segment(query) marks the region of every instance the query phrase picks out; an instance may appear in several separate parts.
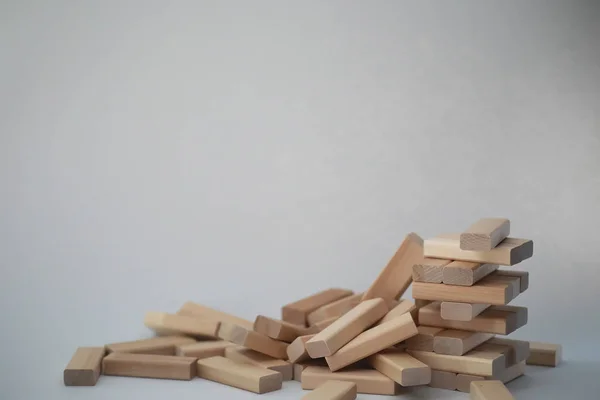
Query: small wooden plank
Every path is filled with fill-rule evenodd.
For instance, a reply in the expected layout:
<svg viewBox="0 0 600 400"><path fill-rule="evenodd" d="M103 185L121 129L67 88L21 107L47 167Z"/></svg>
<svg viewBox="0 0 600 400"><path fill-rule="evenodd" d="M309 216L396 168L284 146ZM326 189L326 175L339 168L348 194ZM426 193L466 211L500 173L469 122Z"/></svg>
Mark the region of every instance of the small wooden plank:
<svg viewBox="0 0 600 400"><path fill-rule="evenodd" d="M307 321L310 326L322 321L336 317L337 318L349 311L361 302L363 293L360 293L345 297L323 306L308 314L307 317Z"/></svg>
<svg viewBox="0 0 600 400"><path fill-rule="evenodd" d="M433 351L439 354L455 355L459 356L464 354L492 338L494 335L489 333L475 332L449 329L451 330L445 330L437 334L434 338Z"/></svg>
<svg viewBox="0 0 600 400"><path fill-rule="evenodd" d="M282 320L297 325L306 326L307 322L307 315L325 305L354 294L354 292L350 290L338 288L331 288L286 305L282 307Z"/></svg>
<svg viewBox="0 0 600 400"><path fill-rule="evenodd" d="M560 344L556 344L530 341L530 355L527 359L527 365L533 365L555 367L562 361L562 347Z"/></svg>
<svg viewBox="0 0 600 400"><path fill-rule="evenodd" d="M363 301L354 308L317 334L306 343L306 348L311 358L317 358L330 356L336 352L341 348L384 316L389 311L384 299L378 298Z"/></svg>
<svg viewBox="0 0 600 400"><path fill-rule="evenodd" d="M202 378L214 381L223 384L260 394L280 390L282 386L283 375L279 372L249 364L243 363L239 363L221 356L217 356L197 361L197 375Z"/></svg>
<svg viewBox="0 0 600 400"><path fill-rule="evenodd" d="M301 379L302 389L307 390L315 389L326 381L337 380L356 383L358 393L389 395L394 395L400 393L400 387L394 381L377 371L369 369L347 368L342 371L334 372L330 371L328 367L308 366L302 372Z"/></svg>
<svg viewBox="0 0 600 400"><path fill-rule="evenodd" d="M497 264L507 266L511 266L531 257L533 254L533 241L527 239L511 238L506 238L494 248L489 251L482 251L460 250L460 234L446 234L424 241L424 257L467 261L483 263Z"/></svg>
<svg viewBox="0 0 600 400"><path fill-rule="evenodd" d="M216 338L220 322L216 320L208 319L203 319L198 317L174 314L170 314L162 312L146 312L144 319L144 324L149 328L153 330L160 335L185 335L200 338Z"/></svg>
<svg viewBox="0 0 600 400"><path fill-rule="evenodd" d="M470 398L473 400L514 400L514 397L512 395L501 381L472 381L470 389Z"/></svg>
<svg viewBox="0 0 600 400"><path fill-rule="evenodd" d="M398 304L392 308L386 313L384 317L377 322L376 325L380 325L393 319L403 314L408 313L412 313L413 321L418 313L417 308L413 302L409 300L403 299L399 299Z"/></svg>
<svg viewBox="0 0 600 400"><path fill-rule="evenodd" d="M423 258L421 261L413 265L412 274L412 278L414 282L443 283L443 273L444 267L451 263L451 260L440 259L436 258Z"/></svg>
<svg viewBox="0 0 600 400"><path fill-rule="evenodd" d="M329 380L315 388L312 392L302 397L303 400L354 400L357 396L357 386L354 382L331 380Z"/></svg>
<svg viewBox="0 0 600 400"><path fill-rule="evenodd" d="M407 349L415 350L428 351L433 352L434 336L443 331L444 331L444 328L425 326L421 325L417 327L418 334L410 338L406 341Z"/></svg>
<svg viewBox="0 0 600 400"><path fill-rule="evenodd" d="M378 352L411 337L416 335L418 332L411 316L408 312L383 324L371 328L365 331L353 339L334 354L325 358L327 363L332 371L336 371L344 367Z"/></svg>
<svg viewBox="0 0 600 400"><path fill-rule="evenodd" d="M229 347L225 349L225 357L239 363L245 363L279 372L282 374L283 381L288 381L292 379L293 375L293 368L292 364L286 361L274 358L247 348L235 346L233 347Z"/></svg>
<svg viewBox="0 0 600 400"><path fill-rule="evenodd" d="M432 370L431 373L431 382L427 385L433 388L451 390L455 390L457 383L456 384L457 374L455 373L446 371Z"/></svg>
<svg viewBox="0 0 600 400"><path fill-rule="evenodd" d="M316 335L312 334L308 335L301 336L297 338L288 346L286 350L288 358L291 363L296 363L311 359L306 349L306 342Z"/></svg>
<svg viewBox="0 0 600 400"><path fill-rule="evenodd" d="M494 305L505 305L518 296L519 290L515 291L518 287L518 279L503 277L496 277L492 276L488 276L471 286L442 285L431 283L415 282L412 289L414 298L427 300L469 303L488 303Z"/></svg>
<svg viewBox="0 0 600 400"><path fill-rule="evenodd" d="M475 381L492 380L498 380L506 384L507 383L525 374L525 362L521 362L510 367L500 372L496 375L492 377L485 377L473 375L463 374L457 374L456 385L456 390L463 392L470 393L470 386L471 382Z"/></svg>
<svg viewBox="0 0 600 400"><path fill-rule="evenodd" d="M405 238L403 242L395 254L378 276L363 296L363 300L375 298L382 298L388 302L400 298L412 281L412 273L413 265L421 262L423 258L423 239L414 233L410 233Z"/></svg>
<svg viewBox="0 0 600 400"><path fill-rule="evenodd" d="M464 250L481 251L489 251L496 247L502 241L510 235L510 220L503 218L483 218L473 224L464 232L460 234L460 249Z"/></svg>
<svg viewBox="0 0 600 400"><path fill-rule="evenodd" d="M505 338L501 338L495 337L484 343L488 346L501 346L507 348L508 350L505 354L507 362L507 367L520 363L526 360L530 355L530 346L529 342L525 341Z"/></svg>
<svg viewBox="0 0 600 400"><path fill-rule="evenodd" d="M528 289L529 285L529 272L525 271L511 270L496 270L494 273L495 276L504 276L516 278L519 278L520 289L520 293L522 293Z"/></svg>
<svg viewBox="0 0 600 400"><path fill-rule="evenodd" d="M498 264L481 263L462 261L452 261L443 268L443 283L448 285L471 286L498 269Z"/></svg>
<svg viewBox="0 0 600 400"><path fill-rule="evenodd" d="M332 317L325 320L320 321L311 326L311 327L306 331L311 333L316 333L320 332L336 321L339 317Z"/></svg>
<svg viewBox="0 0 600 400"><path fill-rule="evenodd" d="M439 354L431 352L412 350L407 350L408 353L417 359L428 365L431 369L436 370L483 376L492 376L505 368L506 363L504 355L496 352L484 351L479 351L475 349L461 356Z"/></svg>
<svg viewBox="0 0 600 400"><path fill-rule="evenodd" d="M225 312L202 305L194 302L188 301L177 311L177 314L197 317L205 319L209 319L241 326L248 329L253 329L253 322L230 314Z"/></svg>
<svg viewBox="0 0 600 400"><path fill-rule="evenodd" d="M105 345L107 352L131 353L142 354L169 355L175 355L175 346L196 343L195 339L189 337L177 336L159 336L161 337L156 337L125 342L115 343Z"/></svg>
<svg viewBox="0 0 600 400"><path fill-rule="evenodd" d="M472 303L448 302L441 302L441 318L446 320L463 321L470 321L477 316L481 314L484 310L488 309L492 305L488 304Z"/></svg>
<svg viewBox="0 0 600 400"><path fill-rule="evenodd" d="M218 332L219 338L251 349L278 359L285 359L287 356L286 348L287 350L288 343L283 342L270 338L265 335L259 333L234 324L222 323Z"/></svg>
<svg viewBox="0 0 600 400"><path fill-rule="evenodd" d="M380 372L404 387L410 386L425 385L430 383L431 379L431 369L427 365L416 359L402 350L385 350L377 354L372 355L368 359L369 364L376 370Z"/></svg>
<svg viewBox="0 0 600 400"><path fill-rule="evenodd" d="M271 338L289 343L290 343L298 337L307 334L305 327L292 324L288 322L276 320L262 315L258 315L254 323L254 331L261 333Z"/></svg>
<svg viewBox="0 0 600 400"><path fill-rule="evenodd" d="M64 371L63 376L64 386L95 386L98 379L101 373L102 361L106 351L104 347L78 347Z"/></svg>
<svg viewBox="0 0 600 400"><path fill-rule="evenodd" d="M233 343L221 340L216 340L212 341L205 341L188 344L179 345L175 346L175 356L193 357L199 359L207 358L215 356L224 356L226 347L237 346Z"/></svg>
<svg viewBox="0 0 600 400"><path fill-rule="evenodd" d="M102 371L103 375L135 377L146 378L183 380L191 380L196 374L196 358L192 357L185 357L162 355L145 354L123 353L111 353L103 358Z"/></svg>
<svg viewBox="0 0 600 400"><path fill-rule="evenodd" d="M301 382L301 375L304 369L310 366L328 367L323 357L319 359L310 359L299 362L293 364L293 379L296 381Z"/></svg>

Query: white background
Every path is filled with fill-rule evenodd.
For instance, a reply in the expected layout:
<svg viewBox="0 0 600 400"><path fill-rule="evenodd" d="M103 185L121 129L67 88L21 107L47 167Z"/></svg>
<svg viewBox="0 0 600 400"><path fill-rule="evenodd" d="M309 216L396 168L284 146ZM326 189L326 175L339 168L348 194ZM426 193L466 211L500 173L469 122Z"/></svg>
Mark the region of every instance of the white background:
<svg viewBox="0 0 600 400"><path fill-rule="evenodd" d="M530 271L531 288L513 303L529 307L529 323L513 337L563 343L566 361L559 369L536 368L509 386L519 399L594 397L600 389L599 303L600 143L600 3L593 1L326 1L188 1L0 1L0 347L0 399L253 398L252 394L201 380L183 382L103 377L95 388L63 388L62 371L76 347L136 339L150 335L142 322L145 311L173 311L189 299L252 319L259 313L277 317L281 305L332 286L365 290L409 231L425 237L461 230L481 216L502 216L512 219L512 236L535 239L535 257L516 267ZM468 398L464 394L422 389L405 398ZM291 383L266 398L300 398L299 384Z"/></svg>

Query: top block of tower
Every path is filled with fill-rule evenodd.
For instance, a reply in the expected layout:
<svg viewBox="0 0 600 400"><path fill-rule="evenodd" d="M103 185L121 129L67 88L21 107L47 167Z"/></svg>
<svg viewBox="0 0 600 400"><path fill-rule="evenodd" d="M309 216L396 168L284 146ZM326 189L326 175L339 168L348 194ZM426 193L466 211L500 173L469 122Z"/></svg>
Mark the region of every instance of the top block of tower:
<svg viewBox="0 0 600 400"><path fill-rule="evenodd" d="M460 249L464 250L481 251L488 251L493 249L502 241L510 235L510 220L503 218L483 218L472 225L464 232L460 236Z"/></svg>

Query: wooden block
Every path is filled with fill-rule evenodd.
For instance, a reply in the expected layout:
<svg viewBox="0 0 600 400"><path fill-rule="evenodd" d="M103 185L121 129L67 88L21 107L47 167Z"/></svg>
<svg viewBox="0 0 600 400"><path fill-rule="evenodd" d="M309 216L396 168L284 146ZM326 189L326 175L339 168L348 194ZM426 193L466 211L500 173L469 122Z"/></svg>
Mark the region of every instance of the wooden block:
<svg viewBox="0 0 600 400"><path fill-rule="evenodd" d="M375 298L382 298L388 302L400 298L412 281L412 273L413 265L421 262L423 258L423 239L414 233L410 233L405 238L403 242L395 254L370 287L363 296L363 300Z"/></svg>
<svg viewBox="0 0 600 400"><path fill-rule="evenodd" d="M533 254L533 241L525 239L513 238L506 238L494 248L489 251L478 251L464 250L460 249L460 234L446 234L430 239L424 241L424 256L427 257L495 264L507 266L511 266L531 257Z"/></svg>
<svg viewBox="0 0 600 400"><path fill-rule="evenodd" d="M406 350L409 354L426 364L432 369L436 370L483 376L492 376L505 368L506 362L504 355L496 352L482 351L475 349L461 356L447 355L430 352L413 350Z"/></svg>
<svg viewBox="0 0 600 400"><path fill-rule="evenodd" d="M304 400L354 400L357 396L357 385L353 382L329 380L315 388L316 389L301 398Z"/></svg>
<svg viewBox="0 0 600 400"><path fill-rule="evenodd" d="M562 361L562 347L560 344L556 344L537 342L530 342L530 355L527 359L527 364L532 365L556 367Z"/></svg>
<svg viewBox="0 0 600 400"><path fill-rule="evenodd" d="M105 354L105 347L78 347L64 371L63 376L65 386L95 386L101 372L102 360Z"/></svg>
<svg viewBox="0 0 600 400"><path fill-rule="evenodd" d="M205 319L210 319L237 325L249 329L253 329L253 322L212 308L189 301L188 300L177 312L177 314L197 317Z"/></svg>
<svg viewBox="0 0 600 400"><path fill-rule="evenodd" d="M354 308L317 334L312 338L306 342L306 348L311 358L316 358L330 356L383 317L388 311L387 305L383 299L378 298L363 301Z"/></svg>
<svg viewBox="0 0 600 400"><path fill-rule="evenodd" d="M282 307L282 320L294 324L302 326L306 326L307 322L307 315L325 305L354 294L351 290L336 288L330 288Z"/></svg>
<svg viewBox="0 0 600 400"><path fill-rule="evenodd" d="M443 283L450 285L471 286L499 268L498 265L494 264L460 261L453 261L443 268Z"/></svg>
<svg viewBox="0 0 600 400"><path fill-rule="evenodd" d="M444 331L444 328L432 327L421 325L417 327L418 334L410 338L406 341L407 349L415 350L428 351L433 352L434 338L440 332Z"/></svg>
<svg viewBox="0 0 600 400"><path fill-rule="evenodd" d="M301 382L301 375L304 369L310 366L328 367L323 357L319 359L310 359L293 364L293 376L295 381Z"/></svg>
<svg viewBox="0 0 600 400"><path fill-rule="evenodd" d="M357 384L357 393L392 395L400 393L400 387L392 380L376 370L366 369L349 368L338 372L331 372L328 367L308 366L302 372L301 379L302 389L307 390L315 389L326 381L335 380L350 382Z"/></svg>
<svg viewBox="0 0 600 400"><path fill-rule="evenodd" d="M208 319L202 319L197 317L159 312L149 312L145 314L144 323L147 327L153 330L160 335L187 335L199 338L216 338L217 333L219 326L219 321Z"/></svg>
<svg viewBox="0 0 600 400"><path fill-rule="evenodd" d="M504 305L517 297L520 292L518 279L492 275L484 278L472 286L443 285L430 283L415 282L412 289L414 298L438 301L469 303L488 303L494 305Z"/></svg>
<svg viewBox="0 0 600 400"><path fill-rule="evenodd" d="M509 351L504 353L507 361L507 367L517 364L521 363L527 359L530 355L530 346L529 342L525 341L503 338L495 337L486 342L485 345L492 346L501 346L509 349Z"/></svg>
<svg viewBox="0 0 600 400"><path fill-rule="evenodd" d="M494 337L494 335L489 333L475 332L456 330L444 330L436 335L434 338L433 348L435 352L439 354L456 355L462 355L485 342Z"/></svg>
<svg viewBox="0 0 600 400"><path fill-rule="evenodd" d="M501 242L510 235L510 220L503 218L483 218L472 225L464 232L460 234L460 249L464 250L481 251L489 251L496 247Z"/></svg>
<svg viewBox="0 0 600 400"><path fill-rule="evenodd" d="M529 285L529 272L524 271L510 270L498 270L494 272L494 276L504 276L516 278L519 278L520 289L520 293L522 293L528 289Z"/></svg>
<svg viewBox="0 0 600 400"><path fill-rule="evenodd" d="M376 370L403 386L409 386L426 385L430 383L431 379L431 369L425 364L406 353L402 350L386 350L368 357L369 364Z"/></svg>
<svg viewBox="0 0 600 400"><path fill-rule="evenodd" d="M460 330L507 335L513 332L527 323L527 308L514 306L492 306L470 321L462 321L446 320L441 317L441 303L435 302L419 309L419 320L422 325L432 326Z"/></svg>
<svg viewBox="0 0 600 400"><path fill-rule="evenodd" d="M418 299L414 299L414 303L417 308L420 308L425 306L431 303L433 301L428 300Z"/></svg>
<svg viewBox="0 0 600 400"><path fill-rule="evenodd" d="M443 271L445 266L452 262L450 260L441 259L433 258L423 258L421 261L413 265L412 274L412 278L414 282L442 283L443 279Z"/></svg>
<svg viewBox="0 0 600 400"><path fill-rule="evenodd" d="M254 331L261 333L271 338L290 343L298 337L306 334L306 327L295 325L284 321L280 321L260 315L257 315L254 325Z"/></svg>
<svg viewBox="0 0 600 400"><path fill-rule="evenodd" d="M397 305L388 311L383 318L378 321L375 325L380 325L393 319L405 313L409 313L413 316L413 320L415 319L415 315L418 314L417 308L413 302L409 300L404 299L400 299Z"/></svg>
<svg viewBox="0 0 600 400"><path fill-rule="evenodd" d="M446 320L463 321L470 321L477 316L482 312L487 309L492 305L488 304L470 303L448 302L441 302L441 318Z"/></svg>
<svg viewBox="0 0 600 400"><path fill-rule="evenodd" d="M288 344L268 337L267 336L240 326L223 322L220 326L218 333L219 338L251 349L278 359L284 359L288 356L286 351Z"/></svg>
<svg viewBox="0 0 600 400"><path fill-rule="evenodd" d="M514 398L505 386L501 381L472 381L470 389L470 398L473 400L514 400Z"/></svg>
<svg viewBox="0 0 600 400"><path fill-rule="evenodd" d="M445 371L431 370L431 380L428 386L435 388L451 390L456 390L456 384L457 374L451 372Z"/></svg>
<svg viewBox="0 0 600 400"><path fill-rule="evenodd" d="M331 356L326 357L327 363L332 371L336 371L344 367L378 352L404 340L416 335L418 332L410 314L404 314L383 324L373 327L357 336Z"/></svg>
<svg viewBox="0 0 600 400"><path fill-rule="evenodd" d="M328 319L337 318L349 311L361 302L363 293L360 293L342 298L319 308L307 315L307 319L309 326Z"/></svg>
<svg viewBox="0 0 600 400"><path fill-rule="evenodd" d="M473 375L461 374L457 374L457 380L456 389L459 391L469 393L470 389L470 383L473 381L494 380L498 380L504 383L507 383L523 375L525 371L525 362L521 362L510 367L500 372L496 375L492 377L485 377Z"/></svg>
<svg viewBox="0 0 600 400"><path fill-rule="evenodd" d="M301 336L296 339L288 346L286 350L288 358L291 363L295 363L311 359L306 349L306 342L316 335L312 334L308 335Z"/></svg>
<svg viewBox="0 0 600 400"><path fill-rule="evenodd" d="M223 384L260 394L282 389L282 373L250 364L236 362L232 360L219 356L197 360L197 375L202 378L214 381Z"/></svg>
<svg viewBox="0 0 600 400"><path fill-rule="evenodd" d="M113 352L143 354L170 355L175 355L175 346L196 343L196 341L192 338L180 336L162 336L132 341L108 344L104 346L109 353Z"/></svg>
<svg viewBox="0 0 600 400"><path fill-rule="evenodd" d="M282 374L283 381L288 381L292 379L293 375L293 368L292 364L286 361L274 358L247 348L235 346L237 347L229 347L225 349L225 357L239 363L245 363L279 372Z"/></svg>
<svg viewBox="0 0 600 400"><path fill-rule="evenodd" d="M179 345L175 346L175 356L193 357L199 359L207 358L215 356L225 356L225 349L236 345L230 342L219 340L213 341L205 341L188 344Z"/></svg>
<svg viewBox="0 0 600 400"><path fill-rule="evenodd" d="M317 333L321 331L326 328L338 319L340 317L332 317L327 319L316 323L310 327L310 328L306 331L311 333Z"/></svg>
<svg viewBox="0 0 600 400"><path fill-rule="evenodd" d="M192 357L185 357L162 355L123 353L112 353L103 358L102 373L104 375L166 379L183 380L191 380L196 374L196 358Z"/></svg>

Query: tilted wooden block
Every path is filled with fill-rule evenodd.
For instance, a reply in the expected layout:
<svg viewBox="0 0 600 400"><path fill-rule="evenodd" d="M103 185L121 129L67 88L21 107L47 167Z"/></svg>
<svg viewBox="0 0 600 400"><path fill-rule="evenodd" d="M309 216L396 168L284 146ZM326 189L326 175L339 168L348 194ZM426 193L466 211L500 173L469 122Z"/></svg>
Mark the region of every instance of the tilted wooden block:
<svg viewBox="0 0 600 400"><path fill-rule="evenodd" d="M375 298L382 298L388 302L400 298L412 281L412 267L423 260L423 239L414 233L410 233L405 238L398 250L363 296L363 300Z"/></svg>
<svg viewBox="0 0 600 400"><path fill-rule="evenodd" d="M492 338L494 335L489 333L475 332L456 330L444 330L436 335L434 338L433 350L439 354L455 355L459 356L464 354Z"/></svg>
<svg viewBox="0 0 600 400"><path fill-rule="evenodd" d="M378 352L404 340L416 335L418 332L410 314L406 313L383 324L373 327L357 336L331 356L326 357L327 363L332 371L335 371Z"/></svg>
<svg viewBox="0 0 600 400"><path fill-rule="evenodd" d="M471 382L475 381L492 380L499 380L504 383L507 383L525 374L525 362L521 362L510 367L500 372L496 375L492 377L485 377L473 375L461 374L457 374L456 385L456 390L463 392L470 393L470 386Z"/></svg>
<svg viewBox="0 0 600 400"><path fill-rule="evenodd" d="M433 352L434 340L435 335L445 330L444 328L424 326L424 325L417 326L418 334L410 338L406 341L407 349L415 350L428 351Z"/></svg>
<svg viewBox="0 0 600 400"><path fill-rule="evenodd" d="M383 317L388 311L387 305L383 299L379 298L363 301L354 308L317 334L306 343L306 348L311 358L316 358L329 356L336 352L342 347Z"/></svg>
<svg viewBox="0 0 600 400"><path fill-rule="evenodd" d="M307 332L313 333L317 333L322 331L322 330L326 328L338 319L340 317L333 317L316 323L309 328L308 328Z"/></svg>
<svg viewBox="0 0 600 400"><path fill-rule="evenodd" d="M402 350L385 350L369 357L368 361L373 368L403 386L413 386L430 384L431 379L431 369L427 365L416 359Z"/></svg>
<svg viewBox="0 0 600 400"><path fill-rule="evenodd" d="M324 358L318 359L309 359L304 361L298 362L293 364L293 379L296 381L301 382L301 375L304 369L310 366L326 367L328 368Z"/></svg>
<svg viewBox="0 0 600 400"><path fill-rule="evenodd" d="M466 286L471 286L498 269L498 264L481 263L462 261L453 261L443 268L443 284Z"/></svg>
<svg viewBox="0 0 600 400"><path fill-rule="evenodd" d="M102 374L104 375L149 378L183 380L191 380L196 374L196 358L192 357L185 357L160 355L125 353L112 353L103 358Z"/></svg>
<svg viewBox="0 0 600 400"><path fill-rule="evenodd" d="M444 371L432 370L431 379L430 383L427 385L434 388L450 390L455 390L457 385L457 374L452 372Z"/></svg>
<svg viewBox="0 0 600 400"><path fill-rule="evenodd" d="M115 343L105 345L107 352L131 353L142 354L171 355L175 355L175 350L176 346L197 343L193 338L180 336L161 336L151 338L125 342Z"/></svg>
<svg viewBox="0 0 600 400"><path fill-rule="evenodd" d="M307 315L325 305L354 294L354 292L350 290L337 288L330 288L282 307L282 320L294 324L302 326L306 326L307 322Z"/></svg>
<svg viewBox="0 0 600 400"><path fill-rule="evenodd" d="M209 319L241 326L248 329L253 329L253 322L212 308L189 301L188 300L177 312L177 314L197 317L205 319Z"/></svg>
<svg viewBox="0 0 600 400"><path fill-rule="evenodd" d="M494 272L494 276L503 276L515 278L519 278L520 289L520 293L522 293L528 289L529 285L529 272L525 271L509 270L498 270Z"/></svg>
<svg viewBox="0 0 600 400"><path fill-rule="evenodd" d="M102 360L105 354L105 347L78 347L64 371L63 375L64 385L67 386L95 386L101 372Z"/></svg>
<svg viewBox="0 0 600 400"><path fill-rule="evenodd" d="M470 303L448 302L441 302L441 318L446 320L463 321L470 321L477 316L482 312L487 309L491 306L490 304Z"/></svg>
<svg viewBox="0 0 600 400"><path fill-rule="evenodd" d="M307 321L310 326L322 321L333 318L337 318L349 311L361 302L363 293L360 293L342 298L319 308L307 315Z"/></svg>
<svg viewBox="0 0 600 400"><path fill-rule="evenodd" d="M144 323L147 327L153 330L158 334L163 335L187 335L200 338L216 338L217 333L219 326L219 321L191 316L164 313L162 312L149 312L145 314Z"/></svg>
<svg viewBox="0 0 600 400"><path fill-rule="evenodd" d="M412 274L412 278L414 282L443 283L443 271L445 266L451 263L451 260L432 258L423 258L421 261L413 265Z"/></svg>
<svg viewBox="0 0 600 400"><path fill-rule="evenodd" d="M514 398L508 390L501 381L472 381L470 389L470 398L473 400L514 400Z"/></svg>
<svg viewBox="0 0 600 400"><path fill-rule="evenodd" d="M286 350L288 358L291 363L295 363L311 359L306 349L306 342L316 335L312 334L308 335L301 336L296 339L288 346Z"/></svg>
<svg viewBox="0 0 600 400"><path fill-rule="evenodd" d="M412 301L404 299L399 299L398 304L392 308L386 313L384 317L377 322L376 325L379 325L389 321L396 317L409 312L415 321L419 313L415 305Z"/></svg>
<svg viewBox="0 0 600 400"><path fill-rule="evenodd" d="M257 315L254 325L254 331L261 333L271 338L290 343L298 337L307 334L305 327L292 324L284 321L280 321L260 315Z"/></svg>
<svg viewBox="0 0 600 400"><path fill-rule="evenodd" d="M483 251L488 251L494 248L510 234L510 220L503 218L483 218L472 225L464 232L460 236L460 249L464 250Z"/></svg>
<svg viewBox="0 0 600 400"><path fill-rule="evenodd" d="M219 340L215 340L213 341L205 341L188 344L179 345L175 346L175 356L194 357L198 359L207 358L215 356L225 356L225 349L236 345L230 342Z"/></svg>
<svg viewBox="0 0 600 400"><path fill-rule="evenodd" d="M460 234L446 234L424 241L424 257L437 258L495 264L511 266L531 257L533 254L533 241L525 239L513 238L506 238L494 248L489 251L482 251L460 250Z"/></svg>
<svg viewBox="0 0 600 400"><path fill-rule="evenodd" d="M286 361L274 358L247 348L235 346L237 347L230 347L225 349L225 357L234 361L241 363L246 363L280 372L284 381L288 381L292 379L293 375L293 368L292 364Z"/></svg>
<svg viewBox="0 0 600 400"><path fill-rule="evenodd" d="M282 373L250 364L236 362L232 360L219 356L197 360L197 375L202 378L210 380L230 386L260 394L275 391L282 388Z"/></svg>
<svg viewBox="0 0 600 400"><path fill-rule="evenodd" d="M351 382L357 384L357 393L392 395L400 393L400 387L392 380L376 370L348 368L343 371L335 372L330 371L328 367L308 366L302 372L301 379L302 389L308 390L316 388L325 382L332 380Z"/></svg>
<svg viewBox="0 0 600 400"><path fill-rule="evenodd" d="M490 346L499 346L503 347L508 350L504 352L507 362L507 367L520 363L526 360L530 355L530 344L526 341L495 337L485 343L489 349Z"/></svg>
<svg viewBox="0 0 600 400"><path fill-rule="evenodd" d="M240 326L223 322L220 327L218 334L219 338L251 349L278 359L284 359L288 356L286 351L288 344L268 337L267 336Z"/></svg>
<svg viewBox="0 0 600 400"><path fill-rule="evenodd" d="M357 385L353 382L329 380L315 388L312 392L302 397L302 400L354 400L357 396Z"/></svg>
<svg viewBox="0 0 600 400"><path fill-rule="evenodd" d="M541 342L534 342L530 342L530 355L527 359L527 364L532 365L556 367L560 363L562 359L562 346L558 344L545 343Z"/></svg>
<svg viewBox="0 0 600 400"><path fill-rule="evenodd" d="M409 354L426 364L433 370L445 371L466 374L484 376L491 376L506 368L506 360L503 354L491 351L482 351L475 349L461 356L447 355L415 350L406 350Z"/></svg>

